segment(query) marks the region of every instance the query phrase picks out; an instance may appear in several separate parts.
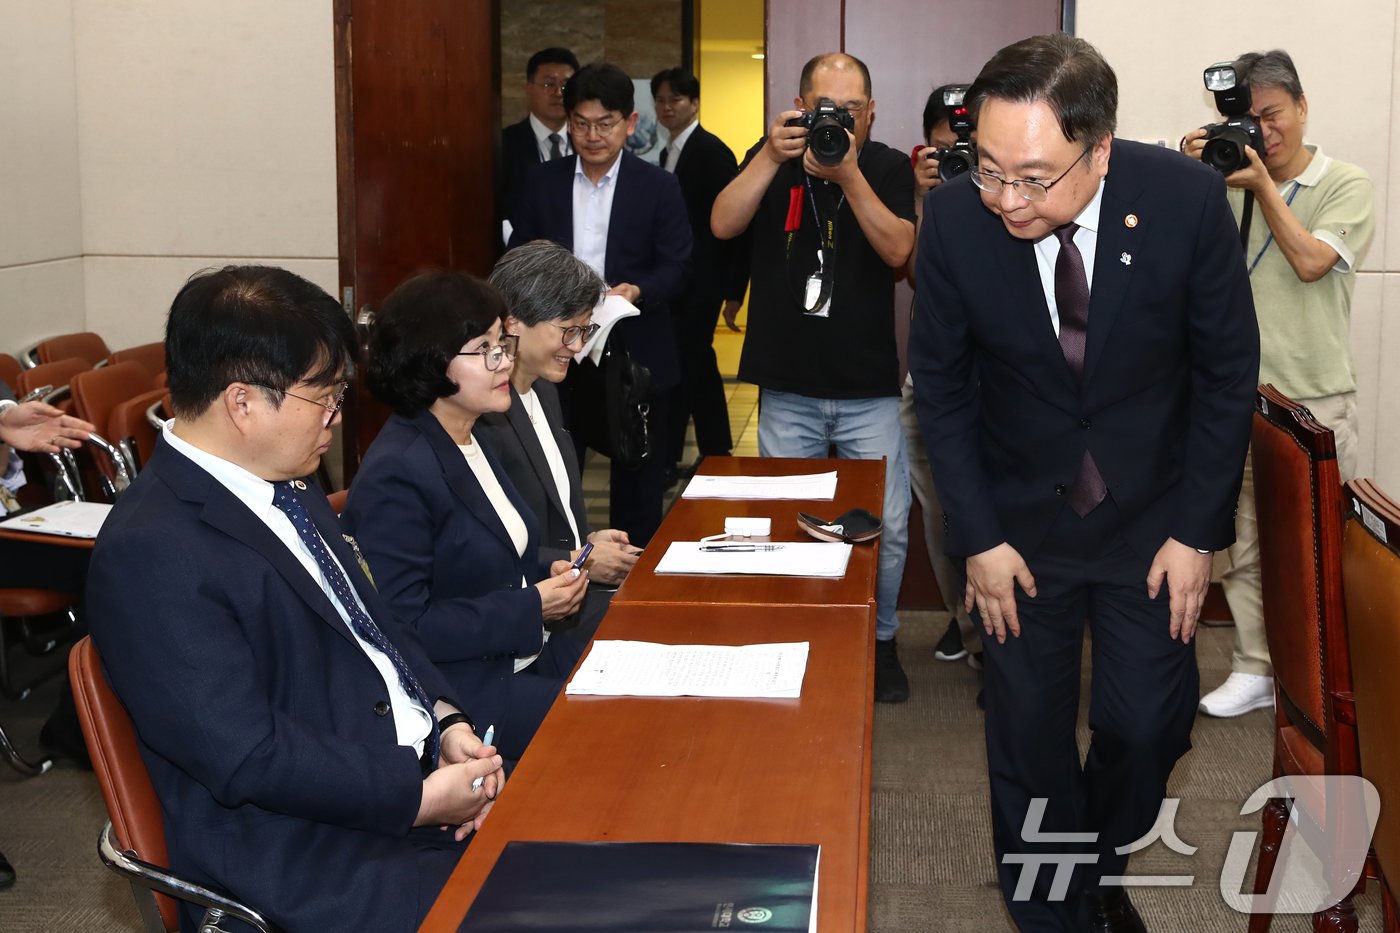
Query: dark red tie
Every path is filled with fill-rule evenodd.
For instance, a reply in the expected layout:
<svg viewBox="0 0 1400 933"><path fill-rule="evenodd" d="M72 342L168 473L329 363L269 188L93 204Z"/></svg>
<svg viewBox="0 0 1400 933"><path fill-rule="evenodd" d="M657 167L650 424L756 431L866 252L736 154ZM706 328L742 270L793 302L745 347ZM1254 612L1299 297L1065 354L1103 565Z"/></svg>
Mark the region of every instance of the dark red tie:
<svg viewBox="0 0 1400 933"><path fill-rule="evenodd" d="M1056 305L1059 319L1059 342L1068 365L1082 386L1088 321L1089 291L1082 255L1072 239L1079 225L1071 223L1053 231L1060 244L1054 275ZM1107 489L1087 448L1070 492L1070 505L1082 518L1106 498Z"/></svg>

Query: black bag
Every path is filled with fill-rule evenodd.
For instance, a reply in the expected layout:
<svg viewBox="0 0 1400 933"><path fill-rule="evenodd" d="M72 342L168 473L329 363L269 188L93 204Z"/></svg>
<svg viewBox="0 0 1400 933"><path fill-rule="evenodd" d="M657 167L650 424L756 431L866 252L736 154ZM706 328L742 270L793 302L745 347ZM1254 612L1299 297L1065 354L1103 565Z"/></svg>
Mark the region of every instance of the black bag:
<svg viewBox="0 0 1400 933"><path fill-rule="evenodd" d="M599 365L586 359L575 366L570 378L569 420L571 429L583 443L608 457L625 469L637 469L652 453L649 413L650 370L634 361L625 350L614 344L611 334Z"/></svg>

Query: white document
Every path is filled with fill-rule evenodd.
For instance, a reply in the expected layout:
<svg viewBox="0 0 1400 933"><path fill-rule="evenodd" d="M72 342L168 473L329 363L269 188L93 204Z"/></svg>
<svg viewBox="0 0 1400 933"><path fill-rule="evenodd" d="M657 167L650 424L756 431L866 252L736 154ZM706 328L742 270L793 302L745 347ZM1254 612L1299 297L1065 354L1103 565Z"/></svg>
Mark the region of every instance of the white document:
<svg viewBox="0 0 1400 933"><path fill-rule="evenodd" d="M565 691L570 695L735 697L740 698L799 698L810 643L783 643L740 646L672 645L632 641L596 640Z"/></svg>
<svg viewBox="0 0 1400 933"><path fill-rule="evenodd" d="M575 360L580 363L586 358L592 359L595 365L601 365L604 347L612 328L618 321L630 317L640 316L641 310L619 295L607 295L592 311L592 323L599 325L599 330L575 355Z"/></svg>
<svg viewBox="0 0 1400 933"><path fill-rule="evenodd" d="M76 538L94 539L113 506L105 503L81 502L66 500L0 522L0 528L30 532L44 533Z"/></svg>
<svg viewBox="0 0 1400 933"><path fill-rule="evenodd" d="M686 499L709 498L744 499L822 499L829 500L834 498L838 473L832 471L827 473L783 476L728 476L697 474L690 480L681 497Z"/></svg>
<svg viewBox="0 0 1400 933"><path fill-rule="evenodd" d="M731 542L679 542L672 542L655 569L655 573L694 574L746 574L840 578L844 576L852 549L852 544L841 542L783 542L774 544Z"/></svg>

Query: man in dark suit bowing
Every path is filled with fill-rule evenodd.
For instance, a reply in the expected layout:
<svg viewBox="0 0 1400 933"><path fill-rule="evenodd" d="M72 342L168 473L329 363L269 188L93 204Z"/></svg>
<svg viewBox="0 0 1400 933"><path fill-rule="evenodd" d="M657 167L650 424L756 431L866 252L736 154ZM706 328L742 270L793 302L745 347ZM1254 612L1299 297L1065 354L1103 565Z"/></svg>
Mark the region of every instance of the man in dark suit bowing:
<svg viewBox="0 0 1400 933"><path fill-rule="evenodd" d="M113 508L95 544L86 591L91 631L112 687L129 712L160 804L173 869L198 881L226 888L284 930L413 930L419 925L458 860L465 837L482 820L499 785L501 758L481 742L415 639L386 609L353 542L343 537L324 495L304 482L327 449L359 344L336 299L282 268L232 267L198 273L178 293L167 321L166 350L173 421L166 423L150 462ZM181 927L190 930L198 916L186 910Z"/></svg>
<svg viewBox="0 0 1400 933"><path fill-rule="evenodd" d="M541 165L512 219L511 247L536 239L548 239L566 247L602 277L614 293L636 305L642 314L616 323L609 339L651 372L648 425L653 450L638 468L625 469L615 462L610 470L611 526L628 532L631 543L643 547L660 524L665 458L658 453L660 440L667 435L669 391L679 382L679 365L670 309L690 274L692 239L680 189L674 176L623 151L637 121L632 80L618 66L605 63L586 66L566 85L564 102L576 156ZM571 406L601 404L601 399L570 399Z"/></svg>
<svg viewBox="0 0 1400 933"><path fill-rule="evenodd" d="M535 52L527 62L524 88L529 112L521 121L502 128L501 141L502 196L498 208L508 218L512 206L524 190L528 174L540 163L572 156L573 150L566 127L566 114L563 102L564 87L580 67L575 55L567 48L551 47Z"/></svg>
<svg viewBox="0 0 1400 933"><path fill-rule="evenodd" d="M1004 898L1021 931L1144 929L1120 882L1128 858L1115 850L1143 837L1155 823L1174 762L1188 749L1199 685L1192 638L1210 576L1211 552L1229 546L1258 368L1258 334L1245 268L1219 176L1168 151L1115 139L1117 88L1114 72L1091 45L1063 34L1030 38L1001 50L985 65L967 97L978 129L979 167L928 195L918 249L917 302L910 353L918 410L947 523L948 553L966 557L966 597L985 629L986 723L995 843ZM1092 631L1091 747L1082 766L1075 740L1084 621ZM1059 865L1075 867L1067 887L1055 882Z"/></svg>
<svg viewBox="0 0 1400 933"><path fill-rule="evenodd" d="M693 419L699 455L728 456L733 445L723 381L713 347L714 333L722 312L728 327L737 332L736 318L748 286L748 239L718 240L710 230L710 215L716 197L737 174L737 160L727 144L699 124L700 81L683 68L670 68L657 73L650 82L658 119L671 136L661 158L662 167L675 175L681 186L693 239L693 275L673 313L682 378L672 396L670 434L665 440L668 469L674 469L681 459L688 422Z"/></svg>

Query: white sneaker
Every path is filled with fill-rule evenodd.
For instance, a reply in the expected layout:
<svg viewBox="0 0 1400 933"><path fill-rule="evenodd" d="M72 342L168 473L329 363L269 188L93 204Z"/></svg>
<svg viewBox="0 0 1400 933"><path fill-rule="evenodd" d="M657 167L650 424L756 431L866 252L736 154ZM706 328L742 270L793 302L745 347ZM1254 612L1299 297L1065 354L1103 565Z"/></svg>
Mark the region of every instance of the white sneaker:
<svg viewBox="0 0 1400 933"><path fill-rule="evenodd" d="M1224 718L1236 717L1253 710L1272 707L1274 701L1273 680L1271 676L1255 675L1232 671L1222 685L1201 699L1199 706L1200 711L1212 716Z"/></svg>

